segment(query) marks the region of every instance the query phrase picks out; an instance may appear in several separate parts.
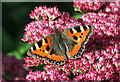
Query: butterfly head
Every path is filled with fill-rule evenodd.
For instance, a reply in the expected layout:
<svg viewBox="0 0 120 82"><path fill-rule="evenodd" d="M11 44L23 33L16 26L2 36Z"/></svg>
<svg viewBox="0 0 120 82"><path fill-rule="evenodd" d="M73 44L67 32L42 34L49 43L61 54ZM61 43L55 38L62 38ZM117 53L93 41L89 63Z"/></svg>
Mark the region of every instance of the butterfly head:
<svg viewBox="0 0 120 82"><path fill-rule="evenodd" d="M54 30L54 35L59 36L60 35L60 31L56 28Z"/></svg>

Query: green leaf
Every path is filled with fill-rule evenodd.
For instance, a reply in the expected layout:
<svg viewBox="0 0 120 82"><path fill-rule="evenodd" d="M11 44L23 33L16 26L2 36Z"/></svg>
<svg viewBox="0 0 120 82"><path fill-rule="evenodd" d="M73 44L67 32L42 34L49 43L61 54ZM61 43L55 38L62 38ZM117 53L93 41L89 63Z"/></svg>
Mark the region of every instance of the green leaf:
<svg viewBox="0 0 120 82"><path fill-rule="evenodd" d="M81 70L83 69L79 69L79 73L81 73Z"/></svg>
<svg viewBox="0 0 120 82"><path fill-rule="evenodd" d="M39 64L38 66L34 66L30 67L32 70L33 71L37 71L38 70L43 71L44 70L43 66L44 68L44 64Z"/></svg>
<svg viewBox="0 0 120 82"><path fill-rule="evenodd" d="M72 74L75 68L74 66L73 69L71 70Z"/></svg>
<svg viewBox="0 0 120 82"><path fill-rule="evenodd" d="M76 19L82 18L81 17L82 14L78 13L74 13L74 16L72 16Z"/></svg>
<svg viewBox="0 0 120 82"><path fill-rule="evenodd" d="M71 71L70 74L72 76L68 77L73 80L74 77L75 79L77 75L74 75Z"/></svg>
<svg viewBox="0 0 120 82"><path fill-rule="evenodd" d="M31 45L27 43L21 42L19 46L18 44L18 47L12 51L7 53L7 55L12 56L14 56L18 59L23 59L25 55L23 55L27 53L25 52L29 50L27 49L29 49Z"/></svg>
<svg viewBox="0 0 120 82"><path fill-rule="evenodd" d="M88 70L84 73L88 73L90 71Z"/></svg>

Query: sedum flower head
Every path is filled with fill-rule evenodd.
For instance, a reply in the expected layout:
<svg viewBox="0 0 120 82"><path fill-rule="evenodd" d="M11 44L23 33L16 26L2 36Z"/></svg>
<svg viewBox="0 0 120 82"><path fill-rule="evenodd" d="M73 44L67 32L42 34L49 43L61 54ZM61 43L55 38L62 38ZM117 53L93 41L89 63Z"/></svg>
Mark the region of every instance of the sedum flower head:
<svg viewBox="0 0 120 82"><path fill-rule="evenodd" d="M114 36L118 35L118 31L119 25L118 27L119 22L118 24L119 21L119 17L118 14L109 14L101 12L97 13L93 13L91 12L89 13L85 13L88 15L82 15L82 18L84 22L85 20L85 24L89 24L94 26L94 32L98 33L100 35L106 35L111 36L109 35Z"/></svg>
<svg viewBox="0 0 120 82"><path fill-rule="evenodd" d="M75 10L78 9L82 11L86 11L90 10L91 11L95 11L100 9L103 3L103 2L94 1L88 0L74 0L73 8L74 6Z"/></svg>
<svg viewBox="0 0 120 82"><path fill-rule="evenodd" d="M52 9L51 7L47 8L46 6L38 6L40 7L35 7L34 11L32 11L31 15L30 13L30 18L38 20L40 19L41 20L52 20L59 16L60 16L60 11L58 10L56 6L55 5Z"/></svg>
<svg viewBox="0 0 120 82"><path fill-rule="evenodd" d="M64 30L64 29L72 27L81 25L81 23L77 21L77 20L72 17L71 19L69 15L70 14L63 12L64 13L60 13L56 7L52 8L47 8L46 6L42 7L41 6L38 8L36 7L34 11L35 12L36 10L36 14L39 10L41 12L37 13L42 16L43 16L42 20L41 21L40 16L37 20L36 18L35 15L34 15L31 16L32 13L33 14L33 12L30 14L30 16L31 18L35 18L36 20L31 22L25 26L25 32L22 40L25 41L29 41L30 45L31 44L35 42L40 40L46 36L52 34L54 34L54 29L56 28L60 31ZM42 15L43 12L45 12L46 10L46 12L45 16ZM53 13L51 14L53 15L50 15L48 16L49 13ZM47 19L44 18L49 18L49 20ZM49 11L49 12L48 14L47 12ZM56 15L55 16L55 17L52 16Z"/></svg>
<svg viewBox="0 0 120 82"><path fill-rule="evenodd" d="M117 1L115 2L106 2L105 5L107 5L104 10L102 9L103 12L110 13L119 13L119 8L120 10L119 6L119 2Z"/></svg>
<svg viewBox="0 0 120 82"><path fill-rule="evenodd" d="M85 25L93 25L94 27L94 32L90 39L86 45L85 51L82 58L79 58L75 60L69 59L68 60L64 65L59 66L53 65L55 64L50 64L46 61L39 60L38 58L30 57L26 57L25 60L25 66L30 67L35 66L39 66L37 65L42 64L43 66L43 71L38 70L34 71L32 69L26 77L27 80L119 80L120 74L119 59L120 61L119 52L119 44L120 44L119 40L120 36L118 32L119 21L118 14L108 13L101 11L99 11L98 13L94 13L90 12L85 14L87 15L82 15L81 19L79 19L77 20L72 17L71 19L69 15L69 14L64 12L62 13L58 11L58 9L56 7L52 8L48 8L45 6L41 7L41 6L35 8L34 13L30 14L30 17L36 20L32 22L27 25L26 25L24 34L23 41L29 41L29 43L33 43L40 40L46 36L50 34L53 34L54 32L55 27L60 31L64 30L64 29L76 26ZM52 15L50 15L51 11L54 11ZM87 5L86 3L83 4ZM49 9L49 13L48 11ZM44 14L43 12L44 10Z"/></svg>

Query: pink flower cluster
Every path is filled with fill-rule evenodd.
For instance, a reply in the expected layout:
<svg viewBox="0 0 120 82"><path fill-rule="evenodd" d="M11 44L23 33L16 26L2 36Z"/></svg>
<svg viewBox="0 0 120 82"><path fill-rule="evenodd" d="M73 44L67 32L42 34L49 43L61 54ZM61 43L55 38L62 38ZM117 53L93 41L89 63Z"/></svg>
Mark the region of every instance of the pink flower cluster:
<svg viewBox="0 0 120 82"><path fill-rule="evenodd" d="M109 35L114 36L115 36L119 34L118 31L119 26L118 28L119 15L117 14L110 14L109 12L109 14L101 12L97 13L91 13L93 12L89 13L85 13L88 15L84 15L83 13L82 18L85 23L85 24L89 24L94 26L94 32L98 33L98 35L106 35L111 36Z"/></svg>
<svg viewBox="0 0 120 82"><path fill-rule="evenodd" d="M110 46L114 46L116 44L120 44L119 40L120 41L119 39L120 37L119 35L114 37L112 36L103 35L101 36L96 33L94 33L86 45L86 49L85 50L89 52L89 51L93 51L97 49L102 49L106 48ZM89 48L89 46L90 46L90 47ZM113 47L113 49L114 49L114 48Z"/></svg>
<svg viewBox="0 0 120 82"><path fill-rule="evenodd" d="M54 33L55 26L59 31L63 31L61 30L72 27L81 25L81 24L80 22L76 22L79 20L75 20L72 16L72 18L70 18L69 14L64 12L63 13L59 13L58 9L55 8L57 7L52 8L48 8L47 10L46 6L42 7L40 5L40 7L35 9L34 12L39 15L41 13L47 11L52 11L52 15L49 15L50 20L49 18L49 20L37 20L33 21L27 25L26 24L25 29L26 33L25 31L24 36L22 40L25 41L29 41L30 45L31 44L42 39L42 38L46 36ZM35 14L33 12L30 14L31 19L32 18L36 18L35 15L32 15L31 17L31 14ZM45 14L44 19L47 17L49 17L46 15ZM37 13L38 11L42 11L38 13ZM54 19L53 16L53 15L55 15ZM41 9L45 9L45 11L43 10ZM53 11L54 9L55 11L55 12ZM49 14L48 12L47 14Z"/></svg>
<svg viewBox="0 0 120 82"><path fill-rule="evenodd" d="M118 13L119 11L119 1L113 2L102 2L91 0L74 0L73 8L74 7L76 9L78 9L82 11L92 11L101 10L102 12L111 13Z"/></svg>
<svg viewBox="0 0 120 82"><path fill-rule="evenodd" d="M52 68L47 69L47 74L45 70L43 72L39 71L35 71L35 72L30 71L28 75L26 77L27 80L69 80L69 79L65 73L63 73L65 72L58 69L55 69L55 67L50 67ZM52 65L51 64L51 66L52 66Z"/></svg>
<svg viewBox="0 0 120 82"><path fill-rule="evenodd" d="M35 7L34 11L32 11L31 15L30 13L30 18L38 20L52 20L61 15L60 14L60 13L56 6L55 5L52 9L51 7L47 8L46 6L41 7L43 6L38 6L40 7Z"/></svg>
<svg viewBox="0 0 120 82"><path fill-rule="evenodd" d="M38 66L40 64L38 63L43 64L43 61L41 60L39 60L39 58L30 57L26 57L25 59L24 57L25 63L24 65L27 67Z"/></svg>
<svg viewBox="0 0 120 82"><path fill-rule="evenodd" d="M87 10L94 11L99 10L103 3L104 2L100 2L96 1L94 2L90 0L85 1L87 0L74 0L73 8L74 7L76 9L80 9L82 11L89 11Z"/></svg>
<svg viewBox="0 0 120 82"><path fill-rule="evenodd" d="M54 29L55 27L59 29L59 31L61 31L66 28L74 27L75 26L79 26L84 24L88 25L93 25L94 27L94 32L90 39L86 45L85 52L84 51L83 56L81 59L71 60L73 59L68 59L68 61L63 65L57 67L56 65L50 64L46 61L39 60L38 58L28 57L25 58L26 64L25 62L25 66L29 67L34 66L38 66L39 64L43 64L44 66L43 71L38 70L36 71L32 71L32 69L26 77L27 80L120 80L120 66L117 64L119 64L120 56L119 49L120 45L120 39L119 41L120 36L118 32L119 24L119 15L114 13L108 13L101 11L97 13L85 13L88 15L82 15L81 19L75 20L77 19L71 18L70 19L69 14L64 12L59 14L53 21L53 18L52 18L48 20L37 20L32 22L26 26L25 31L26 31L23 38L23 41L29 41L29 43L31 43L35 42L48 35L54 33ZM38 12L39 10L39 9L38 7L37 10ZM40 10L41 11L45 11L44 10ZM44 9L47 10L47 8Z"/></svg>
<svg viewBox="0 0 120 82"><path fill-rule="evenodd" d="M106 2L105 6L106 5L108 5L104 8L106 9L102 11L104 12L109 13L119 13L119 6L117 5L120 5L118 2Z"/></svg>
<svg viewBox="0 0 120 82"><path fill-rule="evenodd" d="M56 65L50 64L44 66L44 70L43 72L39 71L35 71L35 72L30 71L26 78L26 79L31 80L71 80L69 79L78 80L110 80L108 79L114 80L116 79L117 81L120 77L120 75L118 78L118 74L120 74L120 67L118 65L120 57L119 58L118 46L119 48L118 44L113 45L115 46L110 46L107 48L103 50L99 51L100 50L94 51L89 52L91 53L84 53L82 58L80 59L73 60L69 59L68 58L68 62L67 62L62 66L57 67Z"/></svg>

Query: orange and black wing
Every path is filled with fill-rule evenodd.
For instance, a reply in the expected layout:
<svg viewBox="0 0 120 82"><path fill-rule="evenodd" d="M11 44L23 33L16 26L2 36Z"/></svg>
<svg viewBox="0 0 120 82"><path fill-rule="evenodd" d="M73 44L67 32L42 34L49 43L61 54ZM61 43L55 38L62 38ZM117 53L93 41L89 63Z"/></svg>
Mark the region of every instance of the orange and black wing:
<svg viewBox="0 0 120 82"><path fill-rule="evenodd" d="M46 60L50 63L53 63L58 65L63 64L66 60L66 59L65 55L57 54L56 55L56 50L53 49L51 45L52 45L53 42L51 37L47 37L49 38L45 38L36 43L28 50L27 54L30 56L37 57L41 59Z"/></svg>
<svg viewBox="0 0 120 82"><path fill-rule="evenodd" d="M61 65L65 63L66 60L67 62L66 56L61 54L57 54L56 51L57 50L51 49L51 51L49 55L47 56L47 60L51 63L53 63L57 65Z"/></svg>
<svg viewBox="0 0 120 82"><path fill-rule="evenodd" d="M45 38L36 43L29 49L27 53L29 56L38 57L41 59L47 59L45 58L49 55L51 47L51 38Z"/></svg>
<svg viewBox="0 0 120 82"><path fill-rule="evenodd" d="M67 28L64 32L65 34L65 38L67 35L68 38L72 38L70 39L72 40L77 44L74 44L74 46L70 48L69 49L69 45L72 45L67 43L72 42L68 40L68 42L66 42L66 43L68 47L69 52L68 57L72 59L75 59L81 57L85 47L85 45L87 42L89 38L93 31L93 26L89 25L82 25L84 26L79 26L68 29Z"/></svg>

